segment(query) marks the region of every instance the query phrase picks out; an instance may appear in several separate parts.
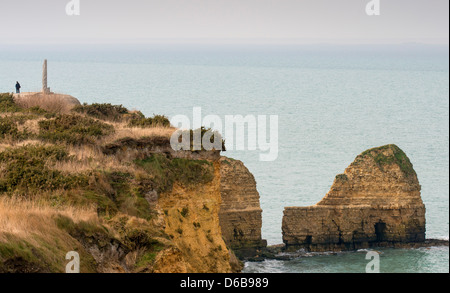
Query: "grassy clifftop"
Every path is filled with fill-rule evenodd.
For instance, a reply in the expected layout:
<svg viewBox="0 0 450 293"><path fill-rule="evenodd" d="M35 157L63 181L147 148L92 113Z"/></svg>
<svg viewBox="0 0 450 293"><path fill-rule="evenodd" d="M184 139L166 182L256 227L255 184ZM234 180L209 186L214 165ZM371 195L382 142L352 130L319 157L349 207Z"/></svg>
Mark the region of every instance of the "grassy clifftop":
<svg viewBox="0 0 450 293"><path fill-rule="evenodd" d="M394 164L400 167L401 171L407 176L417 176L412 164L407 156L398 146L393 144L383 146L374 148L367 150L360 155L357 159L358 160L368 157L372 158L378 167L383 170L385 166Z"/></svg>
<svg viewBox="0 0 450 293"><path fill-rule="evenodd" d="M30 107L16 103L11 94L0 94L0 272L64 272L66 263L65 254L73 250L80 252L82 272L150 272L164 271L164 259L182 259L182 254L173 241L174 236L167 233L153 197L155 193L170 193L175 186L187 189L213 182L214 168L210 162L171 157L165 154L139 154L139 149L115 154L104 153L104 146L127 140L148 138L166 141L175 130L164 116L145 117L141 112L130 111L122 106L103 104L82 105L59 111L46 104ZM180 261L172 270L182 272L196 269Z"/></svg>

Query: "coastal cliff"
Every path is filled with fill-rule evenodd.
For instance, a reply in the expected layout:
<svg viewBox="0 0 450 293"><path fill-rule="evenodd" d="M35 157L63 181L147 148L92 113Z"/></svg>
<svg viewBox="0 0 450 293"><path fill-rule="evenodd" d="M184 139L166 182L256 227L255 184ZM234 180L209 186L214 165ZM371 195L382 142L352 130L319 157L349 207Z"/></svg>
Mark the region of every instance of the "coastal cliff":
<svg viewBox="0 0 450 293"><path fill-rule="evenodd" d="M218 273L240 272L242 266L232 249L261 247L261 211L254 178L242 163L220 156L220 151L174 151L170 146L170 138L174 131L166 117L158 115L147 117L137 111L131 111L121 106L106 104L71 104L56 109L31 100L15 99L11 94L0 94L0 245L0 272L65 272L66 254L72 250L80 254L81 272L100 272L197 273L201 272ZM241 184L232 186L230 180L235 180L242 175ZM238 239L230 233L230 229L238 231Z"/></svg>
<svg viewBox="0 0 450 293"><path fill-rule="evenodd" d="M343 250L350 250L375 246L399 246L403 243L425 242L425 208L420 195L421 188L416 174L410 161L404 152L394 144L368 150L359 155L343 174L337 175L330 190L324 198L314 206L306 207L285 207L282 225L283 240L288 250L304 248L310 251Z"/></svg>

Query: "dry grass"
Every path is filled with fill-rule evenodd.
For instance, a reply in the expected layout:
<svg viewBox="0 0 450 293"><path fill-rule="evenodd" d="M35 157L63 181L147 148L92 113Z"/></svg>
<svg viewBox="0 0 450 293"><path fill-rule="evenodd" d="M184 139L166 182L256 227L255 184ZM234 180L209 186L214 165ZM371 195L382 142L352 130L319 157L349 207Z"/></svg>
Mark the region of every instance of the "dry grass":
<svg viewBox="0 0 450 293"><path fill-rule="evenodd" d="M0 199L0 241L7 241L6 234L11 234L23 239L31 239L35 234L44 237L54 234L57 229L55 217L59 215L65 216L71 219L76 223L81 221L98 223L99 221L95 208L77 207L69 206L56 209L44 201L40 202L36 200L32 201L16 198L4 197Z"/></svg>
<svg viewBox="0 0 450 293"><path fill-rule="evenodd" d="M96 264L92 256L85 251L81 243L71 236L62 224L62 219L67 219L70 228L70 221L78 225L84 225L84 227L102 227L95 210L88 208L64 207L56 209L45 202L34 201L32 202L17 198L8 198L2 197L0 201L0 263L9 261L13 261L14 265L6 265L0 266L0 271L7 272L64 272L67 261L65 257L68 251L77 251L81 255L81 272L96 272ZM18 265L15 263L18 259Z"/></svg>
<svg viewBox="0 0 450 293"><path fill-rule="evenodd" d="M44 118L40 118L36 119L33 119L25 121L21 126L20 124L17 126L19 131L23 131L25 130L32 133L36 135L39 134L39 121L44 120L46 119Z"/></svg>
<svg viewBox="0 0 450 293"><path fill-rule="evenodd" d="M130 173L135 171L134 165L122 160L116 156L107 156L102 153L99 148L85 145L79 146L67 146L67 150L72 159L65 161L59 161L52 165L52 169L55 169L65 173L74 174L92 170L111 170Z"/></svg>
<svg viewBox="0 0 450 293"><path fill-rule="evenodd" d="M98 146L84 145L75 146L63 143L65 147L72 159L65 161L58 161L50 167L65 173L74 174L96 169L107 170L112 170L131 173L135 171L134 165L130 164L130 160L135 157L132 150L130 150L128 156L109 156L104 154ZM107 144L126 137L138 139L144 137L161 136L169 138L176 129L169 127L141 128L137 127L131 128L127 127L125 123L117 123L107 122L115 127L115 133L101 139L98 143L100 145ZM45 145L49 146L54 145L35 139L24 140L26 141L17 142L3 141L0 145L0 152L4 151L8 148L15 147L19 147L27 145ZM26 121L23 127L36 134L39 133L38 122L40 119Z"/></svg>
<svg viewBox="0 0 450 293"><path fill-rule="evenodd" d="M49 143L48 143L35 139L30 139L26 140L17 142L12 142L4 141L1 143L0 144L0 152L2 152L9 148L22 147L22 146L31 145L50 146L54 145Z"/></svg>
<svg viewBox="0 0 450 293"><path fill-rule="evenodd" d="M169 137L174 133L176 129L172 127L152 127L148 128L134 127L128 127L126 123L108 123L114 126L115 132L112 134L103 138L101 143L110 143L125 137L137 139L145 137L151 137L156 136Z"/></svg>
<svg viewBox="0 0 450 293"><path fill-rule="evenodd" d="M47 95L40 93L34 93L36 94L24 95L20 95L16 96L15 101L19 106L26 109L38 106L43 109L49 112L61 114L65 114L70 113L75 104L68 100L68 96L60 94L53 94Z"/></svg>

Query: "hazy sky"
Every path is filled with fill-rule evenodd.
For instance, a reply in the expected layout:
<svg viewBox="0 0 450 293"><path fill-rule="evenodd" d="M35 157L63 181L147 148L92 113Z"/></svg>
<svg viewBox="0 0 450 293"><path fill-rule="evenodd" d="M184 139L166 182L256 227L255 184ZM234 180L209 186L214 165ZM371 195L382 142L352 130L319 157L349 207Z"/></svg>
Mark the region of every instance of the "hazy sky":
<svg viewBox="0 0 450 293"><path fill-rule="evenodd" d="M366 16L365 7L369 0L81 0L81 16L66 16L65 7L69 0L0 0L0 44L17 43L85 43L124 42L124 43L185 40L191 42L258 42L311 43L392 43L414 42L448 44L449 38L449 0L381 0L381 16Z"/></svg>

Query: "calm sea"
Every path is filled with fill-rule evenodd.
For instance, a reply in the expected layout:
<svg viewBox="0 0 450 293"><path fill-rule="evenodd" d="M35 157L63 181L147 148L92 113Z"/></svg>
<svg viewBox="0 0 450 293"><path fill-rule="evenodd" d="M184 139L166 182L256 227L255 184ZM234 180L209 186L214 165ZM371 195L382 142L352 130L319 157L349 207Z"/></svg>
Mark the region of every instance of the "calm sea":
<svg viewBox="0 0 450 293"><path fill-rule="evenodd" d="M193 106L201 107L203 115L279 115L279 156L275 162L260 162L256 151L228 151L225 155L242 160L255 176L263 210L263 237L271 244L281 243L281 224L283 208L287 206L305 206L315 204L326 194L336 174L341 173L359 153L369 148L394 143L404 150L413 163L422 187L422 196L427 209L427 238L449 238L449 62L448 47L412 45L396 46L145 46L127 47L113 46L11 47L0 44L0 92L13 91L16 80L22 83L22 91L38 91L41 86L41 71L43 58L49 59L49 85L53 91L70 94L87 103L113 103L140 110L146 115L164 114L170 117L181 114L191 117ZM312 255L289 261L268 261L246 264L245 272L364 272L367 262L364 251L334 254ZM402 249L381 249L380 268L382 272L449 272L449 251L447 247L408 250Z"/></svg>

